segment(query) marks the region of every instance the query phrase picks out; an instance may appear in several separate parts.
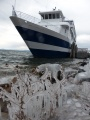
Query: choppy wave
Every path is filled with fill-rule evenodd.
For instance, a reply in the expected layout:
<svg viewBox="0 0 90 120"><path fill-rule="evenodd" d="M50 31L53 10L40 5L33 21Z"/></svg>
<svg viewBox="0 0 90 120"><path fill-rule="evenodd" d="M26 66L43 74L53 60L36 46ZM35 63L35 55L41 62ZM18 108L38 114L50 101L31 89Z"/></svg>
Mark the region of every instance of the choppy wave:
<svg viewBox="0 0 90 120"><path fill-rule="evenodd" d="M0 50L0 65L8 63L9 64L20 64L24 62L24 57L26 59L30 57L31 57L31 55L29 51L21 51L7 50Z"/></svg>
<svg viewBox="0 0 90 120"><path fill-rule="evenodd" d="M22 68L24 70L28 69L27 68L29 69L33 67L35 67L41 64L49 63L53 63L51 64L55 63L62 64L64 66L68 66L72 64L73 60L74 59L63 59L55 58L57 59L52 59L48 58L50 59L42 58L33 58L33 57L30 52L31 51L19 51L15 50L17 51L13 50L0 50L0 78L3 77L5 77L7 75L11 76L15 74L15 66L19 65L21 69ZM7 66L8 64L8 68Z"/></svg>

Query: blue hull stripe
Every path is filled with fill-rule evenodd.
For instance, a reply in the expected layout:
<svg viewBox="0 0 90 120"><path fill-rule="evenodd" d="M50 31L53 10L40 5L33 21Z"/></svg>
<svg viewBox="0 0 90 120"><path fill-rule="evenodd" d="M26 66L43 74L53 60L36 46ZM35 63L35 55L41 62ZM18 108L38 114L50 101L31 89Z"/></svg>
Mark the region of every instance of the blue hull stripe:
<svg viewBox="0 0 90 120"><path fill-rule="evenodd" d="M47 58L69 58L70 57L70 53L64 52L55 51L45 50L34 49L30 49L30 50L34 56L34 57Z"/></svg>
<svg viewBox="0 0 90 120"><path fill-rule="evenodd" d="M42 33L41 33L37 31L32 30L25 28L19 27L21 26L16 26L17 29L24 40L36 42L47 44L61 47L68 48L70 49L70 43L61 39L55 37Z"/></svg>

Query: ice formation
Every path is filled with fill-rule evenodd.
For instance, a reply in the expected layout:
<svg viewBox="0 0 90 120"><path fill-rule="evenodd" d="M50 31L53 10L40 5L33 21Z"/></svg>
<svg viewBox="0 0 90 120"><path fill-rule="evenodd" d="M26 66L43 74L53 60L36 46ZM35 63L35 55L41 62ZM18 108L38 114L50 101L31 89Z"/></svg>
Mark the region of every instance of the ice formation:
<svg viewBox="0 0 90 120"><path fill-rule="evenodd" d="M85 81L89 81L90 83L90 61L87 63L88 64L83 67L80 66L80 69L84 71L84 72L79 73L75 76L74 81L74 83L79 83Z"/></svg>
<svg viewBox="0 0 90 120"><path fill-rule="evenodd" d="M78 74L79 68L65 68L65 70L63 70L62 66L58 64L42 64L44 65L37 66L37 67L33 73L24 73L26 74L18 73L17 75L17 79L16 83L12 83L11 93L9 93L2 88L0 88L0 97L4 99L3 100L7 101L8 104L7 104L10 120L56 120L60 119L61 120L89 120L90 118L90 82L84 81L80 84L80 83L76 81L79 81L79 77L76 76L79 76L81 74L83 75L83 73L79 73ZM84 69L84 67L81 68ZM75 80L74 78L75 76Z"/></svg>
<svg viewBox="0 0 90 120"><path fill-rule="evenodd" d="M63 77L62 66L58 64L43 64L39 66L36 68L36 71L43 74L43 77L42 75L41 79L45 79L46 76L47 78L48 74L51 78L52 80L52 78L56 80L57 83L58 81L63 79L64 75Z"/></svg>
<svg viewBox="0 0 90 120"><path fill-rule="evenodd" d="M40 77L27 73L24 75L18 74L17 77L17 82L14 84L12 83L11 93L9 93L3 89L1 87L0 90L1 90L0 95L2 99L8 102L7 108L8 106L8 108L10 119L11 120L42 120L47 119L55 114L55 109L61 107L62 107L63 101L64 103L67 98L67 96L65 90L63 89L63 85L62 85L65 80L63 79L64 77L62 76L62 80L60 79L59 81L59 75L62 75L62 73L61 66L57 64L52 64L54 65L49 64L45 64L45 65L38 66L36 69L37 72L42 72L43 70L43 75ZM56 82L52 84L51 80L54 79L56 80ZM59 73L57 72L60 71Z"/></svg>

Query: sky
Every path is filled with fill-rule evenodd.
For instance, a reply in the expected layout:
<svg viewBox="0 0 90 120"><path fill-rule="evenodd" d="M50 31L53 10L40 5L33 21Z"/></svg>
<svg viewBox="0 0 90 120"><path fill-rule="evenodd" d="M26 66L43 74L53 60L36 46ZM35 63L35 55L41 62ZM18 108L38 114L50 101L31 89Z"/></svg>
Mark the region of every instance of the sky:
<svg viewBox="0 0 90 120"><path fill-rule="evenodd" d="M54 8L56 7L57 11L58 9L62 10L63 13L66 18L69 19L74 20L75 27L77 36L76 40L78 48L88 48L90 51L90 11L90 0L16 0L16 4L15 4L15 0L0 0L0 49L4 49L21 50L28 50L27 46L26 45L21 37L15 28L9 17L12 15L12 5L15 5L15 8L18 11L20 11L36 17L39 18L40 18L39 14L37 13L40 11L50 11Z"/></svg>

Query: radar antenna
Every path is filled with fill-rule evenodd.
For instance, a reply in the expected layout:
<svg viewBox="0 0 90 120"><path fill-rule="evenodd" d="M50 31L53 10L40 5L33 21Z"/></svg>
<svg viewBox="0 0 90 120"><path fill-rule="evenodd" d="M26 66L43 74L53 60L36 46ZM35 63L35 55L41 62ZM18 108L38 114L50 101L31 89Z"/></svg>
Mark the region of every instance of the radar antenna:
<svg viewBox="0 0 90 120"><path fill-rule="evenodd" d="M55 8L52 10L56 10L56 6Z"/></svg>

